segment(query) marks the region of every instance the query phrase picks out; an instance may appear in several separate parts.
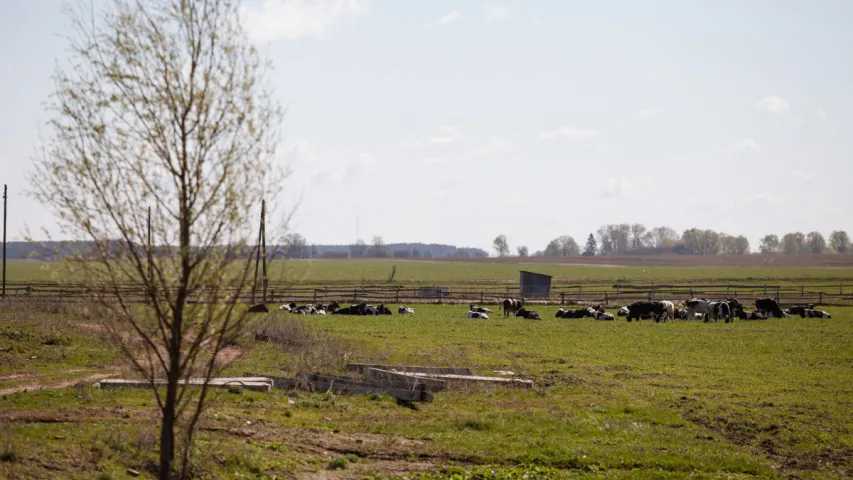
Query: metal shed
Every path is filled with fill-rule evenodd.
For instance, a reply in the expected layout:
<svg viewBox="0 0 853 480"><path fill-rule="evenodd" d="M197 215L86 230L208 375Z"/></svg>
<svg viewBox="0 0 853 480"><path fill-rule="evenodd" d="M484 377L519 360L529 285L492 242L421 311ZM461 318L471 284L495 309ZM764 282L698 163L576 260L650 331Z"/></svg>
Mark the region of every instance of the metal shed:
<svg viewBox="0 0 853 480"><path fill-rule="evenodd" d="M536 298L548 298L550 294L552 276L526 271L520 271L520 294L523 298L527 298L531 299Z"/></svg>

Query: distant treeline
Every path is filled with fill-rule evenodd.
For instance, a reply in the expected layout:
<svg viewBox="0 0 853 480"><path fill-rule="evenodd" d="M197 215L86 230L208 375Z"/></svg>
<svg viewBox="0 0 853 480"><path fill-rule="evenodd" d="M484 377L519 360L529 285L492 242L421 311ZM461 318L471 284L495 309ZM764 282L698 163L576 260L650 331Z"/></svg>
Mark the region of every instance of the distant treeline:
<svg viewBox="0 0 853 480"><path fill-rule="evenodd" d="M267 259L276 259L285 258L300 259L395 258L448 258L488 257L488 252L478 248L462 248L451 245L441 244L403 243L368 245L362 242L351 245L327 245L307 244L301 237L297 238L289 235L283 245L267 246ZM16 259L56 260L57 253L67 256L94 251L94 243L79 241L61 241L57 242L11 242L7 244L7 259ZM153 251L154 255L169 254L169 247L154 246ZM244 254L244 259L252 252L248 247ZM144 247L139 252L144 255Z"/></svg>

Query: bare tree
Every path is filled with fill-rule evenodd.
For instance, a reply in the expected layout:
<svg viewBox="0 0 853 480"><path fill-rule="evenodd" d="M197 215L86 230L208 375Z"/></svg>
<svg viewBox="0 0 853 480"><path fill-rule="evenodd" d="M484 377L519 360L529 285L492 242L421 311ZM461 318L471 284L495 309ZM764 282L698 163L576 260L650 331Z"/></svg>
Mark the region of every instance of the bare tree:
<svg viewBox="0 0 853 480"><path fill-rule="evenodd" d="M720 252L724 254L737 255L745 255L749 253L749 241L744 235L735 236L731 236L723 233L719 235L719 242Z"/></svg>
<svg viewBox="0 0 853 480"><path fill-rule="evenodd" d="M560 256L564 257L580 255L580 248L576 241L571 236L565 235L552 240L546 247L544 251L544 256Z"/></svg>
<svg viewBox="0 0 853 480"><path fill-rule="evenodd" d="M100 15L82 2L78 9L67 8L71 22L69 66L57 69L50 104L50 135L34 162L35 170L30 179L33 197L54 211L65 235L94 241L92 252L61 253L99 295L100 305L111 310L116 321L104 325L137 371L154 386L165 378L165 390L152 388L161 414L159 478L169 478L176 472L185 478L195 429L207 399L207 388L192 390L179 381L196 375L209 379L221 366L217 354L242 330L248 314L237 302L250 283L249 266L257 216L246 214L258 210L264 198L275 199L285 172L276 169L273 156L277 144L282 111L264 83L265 66L246 39L238 17L239 2L224 0L113 0ZM122 284L142 284L147 303L131 303ZM180 469L175 462L176 429L185 433ZM146 207L152 206L151 236L146 234ZM169 247L152 257L151 243ZM243 259L242 268L234 268L234 261Z"/></svg>
<svg viewBox="0 0 853 480"><path fill-rule="evenodd" d="M285 236L283 240L283 244L286 257L291 259L298 258L305 258L311 255L311 250L308 246L307 241L300 233L290 233Z"/></svg>
<svg viewBox="0 0 853 480"><path fill-rule="evenodd" d="M797 254L806 251L806 238L804 234L799 232L785 234L781 241L781 246L783 253L790 254Z"/></svg>
<svg viewBox="0 0 853 480"><path fill-rule="evenodd" d="M761 240L761 244L759 248L760 253L765 254L775 253L779 251L780 247L780 241L777 235L773 234L769 234L764 236Z"/></svg>
<svg viewBox="0 0 853 480"><path fill-rule="evenodd" d="M529 252L528 247L524 246L520 246L518 247L517 248L517 253L519 257L527 257L529 256Z"/></svg>
<svg viewBox="0 0 853 480"><path fill-rule="evenodd" d="M639 223L631 224L632 242L632 247L634 249L643 247L645 238L644 235L647 231L647 229L644 225Z"/></svg>
<svg viewBox="0 0 853 480"><path fill-rule="evenodd" d="M845 231L833 231L829 238L829 243L831 248L837 253L841 253L841 254L849 252L851 244L850 239L848 235Z"/></svg>
<svg viewBox="0 0 853 480"><path fill-rule="evenodd" d="M352 258L359 258L363 257L368 248L366 243L362 239L358 239L354 245L350 245L350 254Z"/></svg>
<svg viewBox="0 0 853 480"><path fill-rule="evenodd" d="M649 246L660 248L665 248L674 246L679 239L677 232L673 229L667 226L659 226L661 227L656 227L650 230Z"/></svg>
<svg viewBox="0 0 853 480"><path fill-rule="evenodd" d="M827 247L826 242L822 234L816 231L812 231L807 235L806 240L806 245L809 252L818 254L824 252Z"/></svg>
<svg viewBox="0 0 853 480"><path fill-rule="evenodd" d="M510 249L506 235L501 234L493 240L493 247L497 253L499 257L505 257L509 255Z"/></svg>

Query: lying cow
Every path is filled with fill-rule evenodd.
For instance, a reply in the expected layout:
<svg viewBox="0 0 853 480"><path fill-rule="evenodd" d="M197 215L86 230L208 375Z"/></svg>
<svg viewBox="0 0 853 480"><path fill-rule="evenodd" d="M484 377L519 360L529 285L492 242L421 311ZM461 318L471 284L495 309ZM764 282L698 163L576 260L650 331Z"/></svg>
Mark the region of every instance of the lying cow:
<svg viewBox="0 0 853 480"><path fill-rule="evenodd" d="M414 314L414 310L410 307L406 307L401 305L398 309L398 313L401 314Z"/></svg>
<svg viewBox="0 0 853 480"><path fill-rule="evenodd" d="M803 318L824 318L828 319L832 317L828 312L820 310L806 309L803 313Z"/></svg>
<svg viewBox="0 0 853 480"><path fill-rule="evenodd" d="M534 319L541 320L541 318L537 312L530 310L528 310L522 307L515 314L516 317L521 317L527 319Z"/></svg>
<svg viewBox="0 0 853 480"><path fill-rule="evenodd" d="M572 310L568 310L561 308L558 309L556 315L557 318L588 318L586 317L594 318L596 310L591 307L585 307L587 308Z"/></svg>
<svg viewBox="0 0 853 480"><path fill-rule="evenodd" d="M515 314L519 309L523 307L523 300L517 299L508 298L503 301L502 306L506 319L510 313Z"/></svg>
<svg viewBox="0 0 853 480"><path fill-rule="evenodd" d="M469 307L469 311L471 311L489 314L494 312L490 309L482 307L479 307L475 304L470 304Z"/></svg>
<svg viewBox="0 0 853 480"><path fill-rule="evenodd" d="M771 298L762 298L755 301L756 310L762 314L769 318L786 318L785 312L781 308L776 300Z"/></svg>
<svg viewBox="0 0 853 480"><path fill-rule="evenodd" d="M597 320L607 321L611 321L615 320L615 318L613 314L606 312L596 311L593 317Z"/></svg>
<svg viewBox="0 0 853 480"><path fill-rule="evenodd" d="M767 316L757 311L747 312L742 309L738 309L736 312L737 317L742 320L762 320L767 319Z"/></svg>
<svg viewBox="0 0 853 480"><path fill-rule="evenodd" d="M798 315L805 318L805 310L814 310L816 305L814 304L808 304L804 305L791 306L785 309L785 313L792 315Z"/></svg>
<svg viewBox="0 0 853 480"><path fill-rule="evenodd" d="M342 315L376 315L376 308L367 304L363 302L359 304L350 306L349 307L339 308L332 312L333 314Z"/></svg>
<svg viewBox="0 0 853 480"><path fill-rule="evenodd" d="M691 316L688 309L675 309L674 314L674 318L685 320L702 320L704 317L704 315L700 313L695 313Z"/></svg>
<svg viewBox="0 0 853 480"><path fill-rule="evenodd" d="M467 313L467 318L482 319L489 319L488 315L486 313L470 311L468 312Z"/></svg>

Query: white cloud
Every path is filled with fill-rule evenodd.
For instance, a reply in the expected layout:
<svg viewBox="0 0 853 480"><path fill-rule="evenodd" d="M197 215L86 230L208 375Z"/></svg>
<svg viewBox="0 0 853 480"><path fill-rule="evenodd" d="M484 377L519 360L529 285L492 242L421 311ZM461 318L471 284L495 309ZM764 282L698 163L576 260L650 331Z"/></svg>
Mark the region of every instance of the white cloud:
<svg viewBox="0 0 853 480"><path fill-rule="evenodd" d="M423 159L420 163L423 165L432 165L436 164L445 163L448 159L444 157L428 157Z"/></svg>
<svg viewBox="0 0 853 480"><path fill-rule="evenodd" d="M484 7L485 23L489 23L509 17L509 9L505 6L488 6Z"/></svg>
<svg viewBox="0 0 853 480"><path fill-rule="evenodd" d="M646 108L637 112L636 111L632 117L632 121L638 121L649 118L657 116L662 114L663 112L662 108L658 107L649 107L651 108Z"/></svg>
<svg viewBox="0 0 853 480"><path fill-rule="evenodd" d="M258 42L272 42L280 40L292 40L311 37L318 38L337 28L348 19L364 15L369 7L369 0L265 0L260 6L241 5L241 14L250 40Z"/></svg>
<svg viewBox="0 0 853 480"><path fill-rule="evenodd" d="M447 25L456 21L461 17L461 13L457 10L454 10L436 20L428 23L425 27L429 28Z"/></svg>
<svg viewBox="0 0 853 480"><path fill-rule="evenodd" d="M407 139L403 139L398 142L399 146L404 149L420 148L423 144L421 141L411 140Z"/></svg>
<svg viewBox="0 0 853 480"><path fill-rule="evenodd" d="M544 131L540 133L540 139L551 140L558 137L577 138L583 139L596 137L601 135L601 133L595 130L586 129L567 126L562 126L552 131Z"/></svg>
<svg viewBox="0 0 853 480"><path fill-rule="evenodd" d="M790 109L790 102L782 98L775 96L768 96L757 102L756 106L761 109L771 113L781 114L787 113Z"/></svg>
<svg viewBox="0 0 853 480"><path fill-rule="evenodd" d="M304 175L310 183L315 183L329 182L339 184L348 179L365 179L370 177L378 164L377 159L370 153L345 149L341 150L331 150L316 146L304 140L299 140L285 147L283 152L287 160L298 165L293 171L300 176Z"/></svg>
<svg viewBox="0 0 853 480"><path fill-rule="evenodd" d="M461 137L456 131L453 127L447 126L443 126L439 128L439 135L434 136L429 139L430 143L449 143L460 139Z"/></svg>
<svg viewBox="0 0 853 480"><path fill-rule="evenodd" d="M815 173L809 173L798 170L796 170L792 172L792 176L796 178L804 181L808 181L813 179L817 176L816 175Z"/></svg>
<svg viewBox="0 0 853 480"><path fill-rule="evenodd" d="M753 195L747 198L745 204L749 205L752 204L761 204L765 206L776 206L782 204L782 200L776 195L772 193L768 192L762 192Z"/></svg>
<svg viewBox="0 0 853 480"><path fill-rule="evenodd" d="M480 146L471 152L470 157L473 159L485 157L491 157L499 154L506 153L510 150L511 146L507 141L497 136L493 135Z"/></svg>
<svg viewBox="0 0 853 480"><path fill-rule="evenodd" d="M743 138L734 143L730 148L730 152L745 151L760 151L760 146L758 142L751 138Z"/></svg>
<svg viewBox="0 0 853 480"><path fill-rule="evenodd" d="M826 113L824 109L820 108L819 107L816 111L818 118L822 121L824 121L826 118Z"/></svg>
<svg viewBox="0 0 853 480"><path fill-rule="evenodd" d="M601 193L601 197L606 198L632 197L635 192L652 187L654 183L650 178L644 177L631 178L627 177L610 177L604 181Z"/></svg>
<svg viewBox="0 0 853 480"><path fill-rule="evenodd" d="M530 21L531 25L536 26L540 26L544 23L544 19L540 16L536 16L530 19Z"/></svg>

